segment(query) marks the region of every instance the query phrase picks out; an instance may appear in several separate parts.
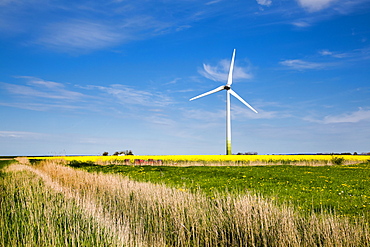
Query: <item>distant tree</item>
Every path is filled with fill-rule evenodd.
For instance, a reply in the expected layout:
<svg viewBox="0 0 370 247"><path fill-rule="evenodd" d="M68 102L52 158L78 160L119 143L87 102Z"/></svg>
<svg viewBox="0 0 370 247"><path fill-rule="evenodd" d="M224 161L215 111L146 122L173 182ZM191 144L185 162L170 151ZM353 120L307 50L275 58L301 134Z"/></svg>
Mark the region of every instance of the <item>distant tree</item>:
<svg viewBox="0 0 370 247"><path fill-rule="evenodd" d="M131 150L128 150L124 151L117 151L113 154L114 156L123 155L133 155L133 152Z"/></svg>
<svg viewBox="0 0 370 247"><path fill-rule="evenodd" d="M103 152L102 156L103 155L104 156L108 156L108 152Z"/></svg>

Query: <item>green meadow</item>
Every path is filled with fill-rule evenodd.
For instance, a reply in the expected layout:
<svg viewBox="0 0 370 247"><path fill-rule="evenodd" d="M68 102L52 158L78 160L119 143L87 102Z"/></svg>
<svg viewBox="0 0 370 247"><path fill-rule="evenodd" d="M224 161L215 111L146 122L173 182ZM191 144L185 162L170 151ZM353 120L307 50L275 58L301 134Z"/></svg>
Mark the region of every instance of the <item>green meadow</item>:
<svg viewBox="0 0 370 247"><path fill-rule="evenodd" d="M369 221L370 217L369 211L370 207L370 163L366 163L354 165L312 166L279 165L257 166L219 166L215 167L209 166L178 167L166 166L137 166L115 165L100 166L90 162L70 162L70 166L82 169L91 172L116 173L138 181L162 184L183 190L192 192L199 190L211 197L221 196L227 193L239 194L248 193L258 194L276 201L278 203L293 205L299 211L307 215L313 212L327 212L342 216L347 216L355 219L359 217L364 218Z"/></svg>

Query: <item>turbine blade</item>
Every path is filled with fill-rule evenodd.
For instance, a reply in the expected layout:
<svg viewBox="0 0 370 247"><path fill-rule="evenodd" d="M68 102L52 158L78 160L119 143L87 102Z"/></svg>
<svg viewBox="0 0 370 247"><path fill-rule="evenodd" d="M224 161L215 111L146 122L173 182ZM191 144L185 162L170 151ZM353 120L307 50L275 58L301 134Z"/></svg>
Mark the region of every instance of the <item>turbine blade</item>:
<svg viewBox="0 0 370 247"><path fill-rule="evenodd" d="M232 83L233 77L234 61L235 57L236 49L234 49L231 62L228 76L228 80L226 86L229 86L230 87Z"/></svg>
<svg viewBox="0 0 370 247"><path fill-rule="evenodd" d="M228 91L235 97L248 107L253 111L256 113L258 113L255 109L240 97L236 92L231 89Z"/></svg>
<svg viewBox="0 0 370 247"><path fill-rule="evenodd" d="M208 92L202 94L192 98L188 101L190 101L206 96L210 94L218 92L223 90L225 89L224 87L226 86L221 86L217 88Z"/></svg>

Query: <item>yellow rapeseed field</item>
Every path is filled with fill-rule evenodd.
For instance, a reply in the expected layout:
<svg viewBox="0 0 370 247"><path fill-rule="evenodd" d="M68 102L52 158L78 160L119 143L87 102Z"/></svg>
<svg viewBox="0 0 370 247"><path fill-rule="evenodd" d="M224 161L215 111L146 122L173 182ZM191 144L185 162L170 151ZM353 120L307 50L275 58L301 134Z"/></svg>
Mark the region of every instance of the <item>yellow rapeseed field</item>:
<svg viewBox="0 0 370 247"><path fill-rule="evenodd" d="M103 163L107 164L110 163L125 162L129 164L134 163L155 163L176 165L185 164L212 165L252 165L277 164L315 165L338 164L352 164L370 161L370 156L364 155L169 155L147 156L137 156L129 155L127 156L64 156L42 157L28 157L28 159L63 159L67 161L92 162Z"/></svg>

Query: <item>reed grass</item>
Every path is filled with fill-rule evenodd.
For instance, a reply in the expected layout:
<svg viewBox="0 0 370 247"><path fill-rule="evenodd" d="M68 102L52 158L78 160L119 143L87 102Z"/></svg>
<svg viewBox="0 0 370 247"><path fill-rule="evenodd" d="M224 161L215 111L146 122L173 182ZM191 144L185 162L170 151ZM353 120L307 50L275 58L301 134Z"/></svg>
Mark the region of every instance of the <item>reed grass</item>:
<svg viewBox="0 0 370 247"><path fill-rule="evenodd" d="M115 236L109 233L105 228L98 224L94 218L86 215L76 204L74 200L66 198L63 194L46 187L43 180L33 172L18 165L11 165L0 181L0 246L8 247L21 246L106 246L117 245L118 241L115 240Z"/></svg>
<svg viewBox="0 0 370 247"><path fill-rule="evenodd" d="M99 226L92 236L115 236L116 242L108 243L114 246L137 246L369 246L370 239L369 228L366 222L359 220L353 223L344 218L339 218L334 215L314 213L309 217L303 217L287 205L278 207L273 201L249 194L243 195L222 195L211 198L206 196L199 192L191 193L186 191L148 183L136 182L118 175L111 174L89 173L71 168L54 161L44 161L37 165L28 165L20 167L38 175L31 178L23 175L16 182L24 181L24 190L28 189L30 181L42 184L37 177L41 177L45 187L50 196L47 200L35 198L30 201L52 201L58 198L74 201L74 207L64 216L75 221L85 219L81 224L88 223ZM67 225L60 225L56 224L53 232L78 235L73 239L79 239L83 232L78 229L63 230ZM19 223L15 222L13 227L6 231L1 231L4 236L9 233L13 236L33 234L20 228ZM54 243L64 246L61 237L51 235L47 238L55 238ZM17 190L9 181L3 185L6 191ZM58 210L51 205L47 205L51 215L57 215ZM22 206L13 209L20 214L24 214ZM40 215L35 214L34 218L36 223ZM16 177L23 173L14 173ZM60 203L56 207L63 208ZM7 212L7 207L1 208ZM23 236L25 240L30 236ZM38 228L34 226L33 231Z"/></svg>

